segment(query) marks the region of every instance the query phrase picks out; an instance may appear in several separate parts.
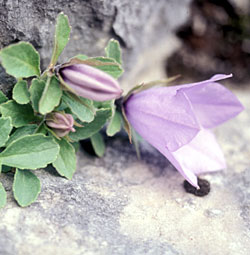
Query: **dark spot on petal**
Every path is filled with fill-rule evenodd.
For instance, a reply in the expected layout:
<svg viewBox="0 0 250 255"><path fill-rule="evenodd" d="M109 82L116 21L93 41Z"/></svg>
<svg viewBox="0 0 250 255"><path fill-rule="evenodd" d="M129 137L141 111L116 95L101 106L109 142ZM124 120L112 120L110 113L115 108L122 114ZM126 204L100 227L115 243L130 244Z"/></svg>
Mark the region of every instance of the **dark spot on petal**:
<svg viewBox="0 0 250 255"><path fill-rule="evenodd" d="M188 193L194 194L196 196L201 196L199 197L206 196L210 191L210 184L207 180L198 178L198 184L200 188L201 189L198 189L190 184L190 183L185 180L183 184L185 191Z"/></svg>

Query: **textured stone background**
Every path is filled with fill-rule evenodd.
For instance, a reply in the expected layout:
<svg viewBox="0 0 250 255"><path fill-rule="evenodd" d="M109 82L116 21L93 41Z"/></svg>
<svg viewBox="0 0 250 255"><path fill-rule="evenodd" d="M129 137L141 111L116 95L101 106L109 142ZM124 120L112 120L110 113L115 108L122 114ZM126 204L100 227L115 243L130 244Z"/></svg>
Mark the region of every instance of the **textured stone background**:
<svg viewBox="0 0 250 255"><path fill-rule="evenodd" d="M62 11L68 15L72 28L71 39L60 59L61 62L67 61L69 58L81 53L91 56L104 55L104 48L110 38L116 38L120 43L123 49L123 55L126 72L125 78L127 85L134 82L142 68L147 70L156 65L158 61L163 61L168 53L176 47L176 43L173 39L173 31L187 19L189 14L189 6L190 0L147 0L146 2L143 0L82 0L39 0L35 1L25 0L18 1L12 0L0 0L0 48L15 42L23 40L32 43L36 49L40 52L42 61L42 67L45 68L49 63L52 51L55 20L58 13ZM2 69L0 69L0 89L6 90L6 84L9 88L13 83L7 81ZM145 54L149 51L153 51L148 60Z"/></svg>
<svg viewBox="0 0 250 255"><path fill-rule="evenodd" d="M100 159L91 156L80 150L78 154L78 169L72 181L58 177L52 170L38 170L36 173L42 181L42 191L37 201L27 208L20 208L14 200L11 188L13 178L11 174L1 176L1 180L8 193L8 202L5 208L0 210L0 255L41 255L45 254L76 255L142 255L146 254L159 255L170 255L174 254L187 255L207 254L212 255L248 255L250 248L250 167L249 163L250 149L249 141L250 137L250 90L234 90L247 109L235 119L216 129L216 134L224 152L228 163L228 168L224 171L204 176L210 181L212 189L209 195L202 198L186 193L182 186L183 178L168 162L164 157L146 143L142 147L142 159L138 161L133 148L123 134L108 141L106 155ZM127 72L123 83L131 86L129 82L142 79L154 79L163 74L161 64L165 57L178 43L171 32L187 18L189 1L180 0L142 1L117 0L95 1L65 1L0 1L0 47L21 40L27 40L34 44L43 56L43 67L49 62L50 48L52 44L52 29L56 14L62 10L69 15L72 28L72 39L61 60L81 52L91 55L102 54L104 46L110 37L116 37L123 46ZM7 84L4 73L0 71L0 86Z"/></svg>
<svg viewBox="0 0 250 255"><path fill-rule="evenodd" d="M204 176L211 184L211 192L205 197L199 198L185 192L182 186L183 180L182 176L170 166L167 160L150 146L143 145L142 158L139 162L132 147L128 142L127 138L121 135L109 141L105 156L100 159L88 155L81 150L78 155L78 169L72 181L58 177L50 171L40 170L36 172L42 182L42 191L37 201L27 208L20 208L14 201L11 189L12 175L1 175L1 179L8 192L8 202L6 207L0 210L0 255L40 255L47 254L76 255L124 255L142 255L146 254L159 255L170 255L174 254L187 255L207 254L212 255L248 255L250 248L250 167L249 163L250 149L250 134L249 130L250 122L250 108L249 91L235 91L239 98L246 108L237 118L216 129L216 134L224 152L228 165L226 170Z"/></svg>
<svg viewBox="0 0 250 255"><path fill-rule="evenodd" d="M178 29L177 34L181 40L183 45L180 50L174 52L168 59L167 71L170 76L175 75L177 69L187 80L187 77L202 79L207 76L211 76L215 73L234 73L233 79L236 86L240 86L250 80L250 75L249 71L250 67L250 0L225 0L221 1L211 0L193 0L190 9L190 15L187 21Z"/></svg>

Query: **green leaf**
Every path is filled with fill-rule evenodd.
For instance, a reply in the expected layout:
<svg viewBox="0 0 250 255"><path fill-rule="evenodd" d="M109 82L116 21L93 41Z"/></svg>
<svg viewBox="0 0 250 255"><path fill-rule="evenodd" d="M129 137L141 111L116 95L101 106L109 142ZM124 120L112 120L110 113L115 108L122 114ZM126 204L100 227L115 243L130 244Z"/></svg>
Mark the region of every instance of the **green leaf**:
<svg viewBox="0 0 250 255"><path fill-rule="evenodd" d="M5 206L7 199L7 195L5 190L1 182L0 183L0 208L3 208Z"/></svg>
<svg viewBox="0 0 250 255"><path fill-rule="evenodd" d="M56 63L58 59L58 58L67 44L69 40L69 37L71 29L69 23L68 17L61 12L57 17L55 32L54 47L51 62L51 66L54 66Z"/></svg>
<svg viewBox="0 0 250 255"><path fill-rule="evenodd" d="M95 152L98 157L102 157L104 155L105 151L105 144L102 136L98 131L97 133L90 137L91 143Z"/></svg>
<svg viewBox="0 0 250 255"><path fill-rule="evenodd" d="M9 101L5 103L0 105L0 112L2 113L3 117L11 117L12 121L12 125L17 128L23 126L24 126L32 122L39 120L34 114L33 110L30 104L24 105L17 104L15 101L11 100L9 100Z"/></svg>
<svg viewBox="0 0 250 255"><path fill-rule="evenodd" d="M80 147L80 143L78 142L74 142L70 144L74 147L75 152L77 153Z"/></svg>
<svg viewBox="0 0 250 255"><path fill-rule="evenodd" d="M73 113L83 122L89 122L93 121L95 114L95 110L90 100L78 97L78 100L75 99L76 96L72 96L72 95L68 93L64 93L62 97L63 102L69 107L72 112Z"/></svg>
<svg viewBox="0 0 250 255"><path fill-rule="evenodd" d="M35 79L33 79L29 90L30 92L32 105L34 110L37 112L39 111L39 102L41 98L43 92L46 84L45 83L43 80Z"/></svg>
<svg viewBox="0 0 250 255"><path fill-rule="evenodd" d="M61 90L59 82L55 76L50 77L52 78L49 77L47 81L41 98L39 102L39 112L44 115L52 111L53 111L54 108L59 105L62 95L62 90Z"/></svg>
<svg viewBox="0 0 250 255"><path fill-rule="evenodd" d="M108 44L106 48L105 49L106 54L108 58L113 58L117 63L122 64L121 55L121 51L119 42L117 40L111 39Z"/></svg>
<svg viewBox="0 0 250 255"><path fill-rule="evenodd" d="M13 98L17 103L22 104L27 104L30 100L30 95L28 89L27 82L23 80L20 81L16 83L16 86L15 84L12 94L13 92Z"/></svg>
<svg viewBox="0 0 250 255"><path fill-rule="evenodd" d="M116 62L113 58L101 57L88 58L87 56L83 55L78 55L74 57L74 58L82 60L82 63L92 66L107 73L116 79L118 78L122 75L123 71L123 70L120 64Z"/></svg>
<svg viewBox="0 0 250 255"><path fill-rule="evenodd" d="M8 139L9 139L9 135L12 129L11 120L11 118L9 117L6 118L2 117L0 119L0 147L3 147Z"/></svg>
<svg viewBox="0 0 250 255"><path fill-rule="evenodd" d="M118 132L121 130L122 117L120 113L116 111L109 124L107 128L107 131L106 132L108 136L113 136Z"/></svg>
<svg viewBox="0 0 250 255"><path fill-rule="evenodd" d="M68 106L62 99L60 103L54 110L55 111L63 111L67 109L68 107ZM63 97L62 98L63 100Z"/></svg>
<svg viewBox="0 0 250 255"><path fill-rule="evenodd" d="M8 172L12 170L12 167L7 166L3 165L2 166L2 172L4 173Z"/></svg>
<svg viewBox="0 0 250 255"><path fill-rule="evenodd" d="M60 150L57 158L52 164L60 175L63 176L64 176L68 179L72 179L73 175L76 170L76 156L74 148L69 142L64 139L60 139L62 140L56 140L60 147Z"/></svg>
<svg viewBox="0 0 250 255"><path fill-rule="evenodd" d="M29 205L34 202L37 198L41 190L40 180L37 178L35 174L28 170L20 170L16 169L15 176L14 175L13 189L14 197L18 203L21 207L25 207Z"/></svg>
<svg viewBox="0 0 250 255"><path fill-rule="evenodd" d="M112 109L114 105L114 100L110 100L106 101L101 101L103 102L97 101L93 101L94 107L95 107L99 109L108 108Z"/></svg>
<svg viewBox="0 0 250 255"><path fill-rule="evenodd" d="M0 89L0 104L4 103L4 102L8 101L8 99L2 91Z"/></svg>
<svg viewBox="0 0 250 255"><path fill-rule="evenodd" d="M38 126L34 124L32 124L30 125L24 126L17 129L16 129L14 133L12 134L11 135L6 144L6 146L7 146L15 140L16 140L24 136L34 134L35 131Z"/></svg>
<svg viewBox="0 0 250 255"><path fill-rule="evenodd" d="M33 76L39 76L40 74L40 57L38 53L35 49L30 43L24 42L19 42L19 43L11 45L2 49L0 52L0 57L2 64L5 69L7 73L17 78L27 78Z"/></svg>
<svg viewBox="0 0 250 255"><path fill-rule="evenodd" d="M112 113L112 109L108 108L110 109L99 109L96 113L95 119L91 122L83 125L85 126L83 127L75 127L76 131L75 133L71 132L69 135L70 139L74 140L72 141L77 141L91 137L93 135L101 129L105 124L107 120L111 117Z"/></svg>
<svg viewBox="0 0 250 255"><path fill-rule="evenodd" d="M120 77L122 75L123 71L123 70L120 64L117 63L114 59L110 58L100 57L95 57L97 58L92 58L99 61L103 63L103 65L96 65L95 68L96 68L103 71L107 73L116 79Z"/></svg>
<svg viewBox="0 0 250 255"><path fill-rule="evenodd" d="M23 169L33 169L42 168L47 166L47 164L51 163L56 160L56 158L59 152L59 147L52 137L47 137L41 134L34 134L30 135L24 136L12 142L4 151L0 153L0 159L2 160L2 164Z"/></svg>
<svg viewBox="0 0 250 255"><path fill-rule="evenodd" d="M37 129L35 133L40 133L46 135L48 131L47 128L47 127L44 122L40 124Z"/></svg>
<svg viewBox="0 0 250 255"><path fill-rule="evenodd" d="M135 148L138 160L139 159L141 159L141 156L139 143L141 140L141 138L137 132L132 128L131 130L132 142Z"/></svg>
<svg viewBox="0 0 250 255"><path fill-rule="evenodd" d="M88 57L87 55L79 54L72 58L72 59L76 58L81 60L85 60L89 58Z"/></svg>

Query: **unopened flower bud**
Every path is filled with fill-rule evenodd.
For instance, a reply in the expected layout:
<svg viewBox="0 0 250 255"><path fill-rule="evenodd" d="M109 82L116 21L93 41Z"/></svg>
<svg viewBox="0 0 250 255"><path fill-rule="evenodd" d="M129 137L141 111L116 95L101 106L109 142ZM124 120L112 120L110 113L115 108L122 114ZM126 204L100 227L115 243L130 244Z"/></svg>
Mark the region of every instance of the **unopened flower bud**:
<svg viewBox="0 0 250 255"><path fill-rule="evenodd" d="M75 132L76 131L73 126L74 124L74 120L71 114L63 114L55 112L56 113L49 114L46 121L47 126L51 127L55 133L58 137L63 137L69 133L71 130L71 132Z"/></svg>
<svg viewBox="0 0 250 255"><path fill-rule="evenodd" d="M99 101L104 101L118 98L122 95L122 90L119 85L117 81L113 77L106 73L98 69L88 65L82 64L72 64L74 65L67 66L60 69L59 72L62 78L67 85L78 95L92 100Z"/></svg>

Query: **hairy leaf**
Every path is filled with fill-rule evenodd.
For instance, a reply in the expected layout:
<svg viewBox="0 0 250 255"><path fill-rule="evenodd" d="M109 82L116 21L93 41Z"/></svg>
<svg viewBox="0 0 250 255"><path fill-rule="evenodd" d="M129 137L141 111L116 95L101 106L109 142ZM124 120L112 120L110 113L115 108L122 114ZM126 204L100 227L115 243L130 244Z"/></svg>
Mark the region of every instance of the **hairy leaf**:
<svg viewBox="0 0 250 255"><path fill-rule="evenodd" d="M62 91L60 87L59 82L55 76L52 76L51 79L49 77L48 79L41 98L39 102L39 112L44 115L52 111L53 111L54 108L59 105L61 97L62 97Z"/></svg>
<svg viewBox="0 0 250 255"><path fill-rule="evenodd" d="M2 164L23 169L33 169L42 168L47 166L47 164L51 163L56 160L56 158L59 152L59 148L58 144L54 141L52 137L47 137L41 134L35 134L31 135L27 135L20 138L12 142L4 151L0 153L0 160L2 160Z"/></svg>
<svg viewBox="0 0 250 255"><path fill-rule="evenodd" d="M97 132L105 125L106 121L110 118L112 114L112 110L110 108L108 109L99 109L96 113L95 119L91 122L86 124L85 123L83 127L76 127L76 132L73 133L73 132L69 134L70 139L74 140L72 141L77 141L88 138L95 134Z"/></svg>
<svg viewBox="0 0 250 255"><path fill-rule="evenodd" d="M4 102L8 101L8 99L2 91L0 89L0 104L4 103Z"/></svg>
<svg viewBox="0 0 250 255"><path fill-rule="evenodd" d="M121 53L120 45L118 41L113 39L111 39L108 44L106 48L105 47L106 54L108 58L113 58L117 63L122 64Z"/></svg>
<svg viewBox="0 0 250 255"><path fill-rule="evenodd" d="M30 95L28 89L27 82L23 80L20 81L16 83L16 86L15 84L12 94L13 92L13 98L17 103L22 104L27 104L30 100Z"/></svg>
<svg viewBox="0 0 250 255"><path fill-rule="evenodd" d="M45 82L42 80L37 79L33 79L29 90L30 91L32 106L34 110L34 111L38 112L39 110L39 102L40 100L45 87Z"/></svg>
<svg viewBox="0 0 250 255"><path fill-rule="evenodd" d="M121 130L122 117L120 113L116 111L109 124L107 128L107 131L106 132L108 136L113 136L118 132Z"/></svg>
<svg viewBox="0 0 250 255"><path fill-rule="evenodd" d="M4 118L6 117L1 117L0 120L0 147L4 146L8 139L9 139L9 135L12 129L11 120L11 118L10 117Z"/></svg>
<svg viewBox="0 0 250 255"><path fill-rule="evenodd" d="M5 190L1 182L0 183L0 208L3 208L5 206L7 198L7 195Z"/></svg>
<svg viewBox="0 0 250 255"><path fill-rule="evenodd" d="M78 100L76 100L73 96L68 93L64 93L62 99L63 101L77 117L77 118L83 122L89 122L93 121L95 114L95 110L91 103L91 101L87 99L82 98L78 98Z"/></svg>
<svg viewBox="0 0 250 255"><path fill-rule="evenodd" d="M17 169L15 173L14 179L13 188L14 197L20 206L25 207L29 205L34 202L37 198L41 190L40 180L37 178L35 174L28 170L19 170Z"/></svg>
<svg viewBox="0 0 250 255"><path fill-rule="evenodd" d="M56 141L60 147L60 150L56 160L52 163L52 164L60 175L63 176L64 176L68 179L72 179L73 175L76 170L76 156L74 147L67 141L64 139L60 139L62 140L56 140Z"/></svg>
<svg viewBox="0 0 250 255"><path fill-rule="evenodd" d="M104 155L105 151L105 145L102 135L98 132L96 133L92 136L90 137L91 143L95 152L98 157L102 157Z"/></svg>
<svg viewBox="0 0 250 255"><path fill-rule="evenodd" d="M68 17L61 12L57 17L55 32L54 47L51 61L51 65L55 65L58 59L58 58L67 44L69 40L69 37L71 29L69 23Z"/></svg>
<svg viewBox="0 0 250 255"><path fill-rule="evenodd" d="M17 104L15 101L11 100L7 101L7 102L0 105L0 113L1 111L3 117L11 117L12 123L13 126L17 128L23 126L24 126L32 122L38 121L38 119L34 114L33 110L30 104L24 105Z"/></svg>
<svg viewBox="0 0 250 255"><path fill-rule="evenodd" d="M33 76L39 76L40 74L40 57L38 53L35 49L30 43L24 42L19 42L19 43L11 45L2 49L0 52L0 57L2 64L5 69L7 73L17 78L27 78Z"/></svg>
<svg viewBox="0 0 250 255"><path fill-rule="evenodd" d="M29 135L34 134L34 133L38 126L34 124L29 124L31 125L24 126L17 129L12 133L6 144L6 146L7 146L15 140L16 140L26 135Z"/></svg>

